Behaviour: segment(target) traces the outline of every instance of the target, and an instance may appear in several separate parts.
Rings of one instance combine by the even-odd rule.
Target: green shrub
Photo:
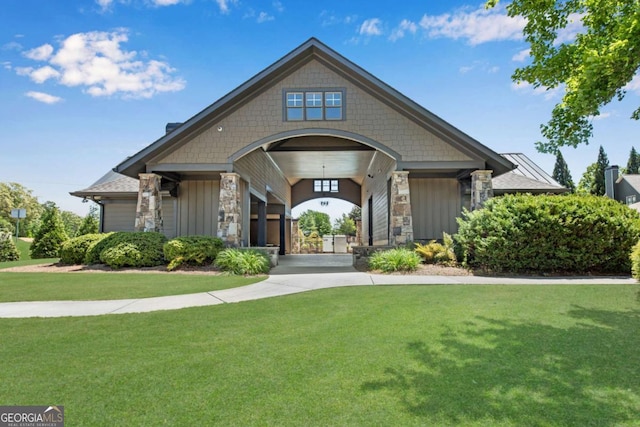
[[[558,196],[507,195],[489,200],[482,209],[471,212],[465,211],[459,221],[459,231],[454,238],[462,249],[465,263],[470,267],[500,272],[571,273],[628,273],[631,268],[629,254],[640,237],[640,215],[635,211],[611,199],[605,197],[572,195]]]
[[[134,267],[150,266],[143,263],[143,256],[142,252],[136,244],[121,242],[104,250],[101,254],[101,261],[105,264],[112,268],[117,269],[127,266]]]
[[[452,236],[446,233],[443,233],[443,243],[439,243],[434,240],[431,241],[425,245],[418,243],[415,244],[415,252],[421,256],[425,263],[451,265],[456,264],[456,256],[454,250],[454,244]]]
[[[638,281],[640,281],[640,240],[633,248],[630,258],[631,260],[631,268],[633,277]]]
[[[11,233],[2,231],[0,231],[0,262],[11,261],[18,261],[20,258],[20,254],[16,246]]]
[[[169,262],[167,269],[174,270],[184,263],[194,265],[203,265],[212,263],[216,258],[218,254],[224,247],[224,243],[220,238],[205,236],[186,236],[173,239],[163,245],[164,258]]]
[[[61,245],[68,239],[59,210],[55,204],[49,202],[46,207],[42,216],[41,224],[30,247],[31,259],[50,258],[54,258],[59,257]]]
[[[60,263],[69,265],[82,264],[85,260],[86,254],[89,248],[94,244],[108,236],[110,234],[85,234],[67,241],[62,244],[60,252]]]
[[[85,259],[85,264],[89,264],[104,263],[109,265],[107,261],[114,262],[118,269],[124,266],[139,267],[164,265],[163,246],[167,239],[164,235],[156,232],[114,232],[105,237],[101,240],[90,245],[87,251]],[[140,256],[135,255],[130,261],[123,263],[124,261],[122,253],[133,253],[127,248],[120,247],[112,253],[111,251],[106,259],[103,254],[109,249],[118,247],[121,244],[130,244],[136,249]]]
[[[250,275],[265,274],[269,272],[270,268],[270,262],[269,257],[265,252],[251,249],[244,250],[233,248],[222,250],[218,255],[215,262],[216,267],[222,270],[233,274],[242,275]]]
[[[421,261],[420,256],[414,251],[404,248],[396,248],[391,250],[376,252],[370,256],[368,261],[370,270],[380,270],[384,272],[407,271],[413,271],[417,268]]]

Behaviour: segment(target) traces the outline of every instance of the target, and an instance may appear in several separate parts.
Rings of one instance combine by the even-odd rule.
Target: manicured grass
[[[525,426],[637,426],[640,414],[640,305],[637,286],[402,286],[339,288],[242,303],[155,313],[78,318],[0,319],[0,362],[0,401],[5,405],[33,404],[64,405],[68,425],[244,425],[326,426],[330,425]]]
[[[248,285],[263,280],[267,276],[259,277],[196,275],[190,275],[171,273],[37,273],[24,273],[0,272],[0,302],[23,301],[82,300],[98,300],[140,298],[204,292]]]
[[[49,259],[30,259],[30,247],[31,243],[18,239],[16,243],[16,246],[20,254],[20,260],[18,261],[0,262],[0,269],[20,266],[41,264],[48,263],[53,263],[58,262],[59,258]]]

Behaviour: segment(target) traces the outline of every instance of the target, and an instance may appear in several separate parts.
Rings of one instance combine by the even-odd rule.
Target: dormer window
[[[344,96],[345,90],[313,90],[285,91],[285,121],[317,121],[344,120]]]

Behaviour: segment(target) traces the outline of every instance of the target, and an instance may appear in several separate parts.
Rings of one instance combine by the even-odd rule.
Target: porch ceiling
[[[268,153],[284,174],[291,185],[303,179],[337,178],[348,178],[362,185],[368,168],[376,152],[372,150],[340,151],[304,151],[272,151]]]

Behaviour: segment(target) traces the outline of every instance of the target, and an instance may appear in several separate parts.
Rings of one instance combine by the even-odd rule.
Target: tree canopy
[[[544,152],[555,152],[561,146],[576,146],[588,143],[593,133],[592,118],[600,114],[600,108],[614,99],[623,100],[628,86],[640,67],[640,3],[636,0],[513,0],[507,7],[508,16],[521,16],[527,20],[522,34],[530,46],[531,63],[515,70],[512,79],[517,83],[527,82],[536,88],[541,87],[549,89],[564,88],[564,97],[553,109],[549,123],[541,125],[541,132],[546,141],[536,143],[538,150]],[[640,107],[630,115],[637,121],[640,117]],[[500,0],[487,0],[487,7],[494,7]],[[569,30],[578,27],[574,34]]]
[[[307,210],[300,215],[298,225],[299,229],[302,230],[305,235],[308,235],[315,230],[320,236],[331,234],[332,230],[330,221],[330,217],[328,214],[312,210]]]

